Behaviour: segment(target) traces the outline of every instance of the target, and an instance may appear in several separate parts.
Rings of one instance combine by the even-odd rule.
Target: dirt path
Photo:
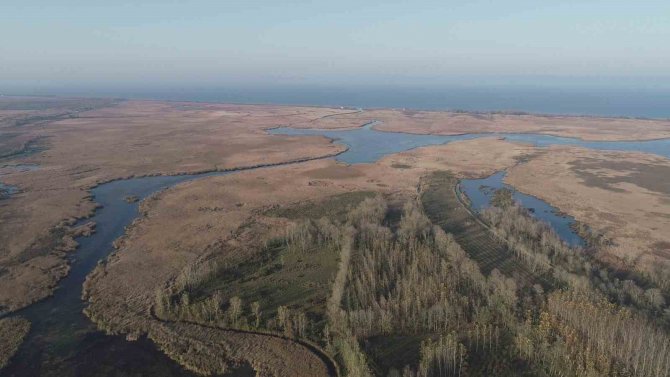
[[[187,324],[205,329],[210,329],[229,333],[242,334],[272,338],[277,339],[295,344],[305,348],[323,362],[327,370],[327,375],[331,377],[337,377],[341,376],[339,367],[335,360],[331,357],[319,346],[311,341],[288,337],[278,332],[255,330],[246,330],[226,327],[226,328],[198,323],[190,321],[171,321],[162,319],[156,316],[152,305],[150,310],[151,318],[158,322],[169,324]]]

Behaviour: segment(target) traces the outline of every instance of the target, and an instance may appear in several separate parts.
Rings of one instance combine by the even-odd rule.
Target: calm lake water
[[[340,161],[352,164],[359,163],[369,163],[374,162],[389,154],[401,152],[423,146],[444,144],[453,141],[473,139],[482,135],[464,135],[450,136],[428,135],[417,135],[401,133],[381,132],[371,129],[377,122],[372,122],[361,128],[343,131],[334,131],[310,129],[276,128],[268,131],[272,134],[303,136],[323,136],[333,139],[336,143],[346,145],[349,149],[335,158]]]

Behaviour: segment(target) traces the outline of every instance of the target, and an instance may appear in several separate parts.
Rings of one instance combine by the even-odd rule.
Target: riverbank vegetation
[[[610,270],[622,279],[645,280],[663,289],[670,289],[670,266],[668,262],[670,247],[670,209],[667,200],[670,194],[670,184],[666,178],[670,170],[670,160],[656,154],[616,151],[601,151],[583,148],[563,147],[538,156],[509,170],[504,181],[527,194],[540,198],[583,224],[576,229],[597,252],[595,258],[606,264]]]
[[[426,205],[435,205],[436,193],[428,193],[433,187],[428,176],[416,198],[389,201],[379,195],[355,195],[357,205],[318,219],[302,215],[319,212],[313,205],[300,205],[291,210],[274,209],[277,214],[291,214],[292,220],[281,236],[266,240],[254,258],[227,265],[204,259],[185,268],[169,286],[156,292],[154,314],[163,321],[196,323],[218,328],[270,334],[308,344],[337,366],[343,376],[400,376],[404,377],[488,375],[507,376],[666,376],[670,371],[670,339],[664,326],[665,294],[657,287],[639,287],[635,281],[620,281],[595,262],[588,253],[568,247],[545,225],[499,193],[496,207],[484,212],[478,229],[488,232],[506,253],[500,270],[482,258],[476,244],[463,236],[474,228],[437,225],[426,212]],[[445,194],[456,196],[455,190],[438,191]],[[449,177],[436,175],[438,182]]]
[[[668,374],[669,361],[665,351],[670,343],[666,328],[665,292],[647,281],[623,280],[604,265],[593,258],[593,251],[575,250],[564,244],[546,224],[539,222],[528,212],[515,205],[503,191],[496,196],[496,206],[484,212],[482,218],[493,234],[505,244],[520,266],[524,265],[533,271],[539,284],[543,275],[555,282],[549,286],[529,285],[525,279],[517,279],[519,300],[515,312],[515,319],[508,324],[513,337],[513,354],[526,363],[526,369],[533,375],[590,375],[599,376],[620,375],[663,376]],[[452,190],[437,190],[444,183],[445,175],[437,173],[424,182],[422,196],[429,209],[435,209],[434,199],[441,195],[444,204],[452,203],[457,194]],[[466,253],[477,255],[476,245],[467,242]],[[437,181],[440,185],[431,185]]]
[[[669,372],[670,360],[665,351],[670,344],[670,336],[658,326],[667,324],[666,306],[664,293],[657,287],[642,288],[633,280],[622,280],[609,274],[609,270],[582,250],[576,250],[569,247],[545,224],[535,219],[525,210],[514,204],[483,210],[483,217],[492,227],[494,232],[505,239],[518,258],[533,266],[540,264],[542,268],[551,269],[554,277],[563,285],[549,295],[535,319],[527,318],[527,322],[519,326],[517,341],[520,350],[529,360],[539,360],[545,372],[554,373],[568,368],[578,375],[619,375],[623,373],[647,376],[664,376]]]
[[[619,305],[630,307],[667,327],[670,323],[670,312],[667,305],[668,292],[647,279],[628,271],[615,270],[593,257],[594,250],[574,249],[563,242],[548,225],[535,219],[530,212],[510,201],[502,201],[482,212],[482,217],[491,227],[494,233],[506,241],[515,256],[535,270],[550,271],[555,280],[565,286],[589,286],[606,296],[608,300]]]
[[[342,112],[338,109],[208,104],[162,103],[158,102],[44,98],[19,98],[1,97],[0,102],[0,155],[1,165],[31,164],[42,168],[29,171],[2,171],[2,183],[20,190],[1,203],[0,222],[0,285],[0,311],[16,311],[50,295],[67,272],[68,258],[56,248],[61,241],[52,231],[66,223],[69,229],[75,220],[92,216],[96,206],[89,190],[106,182],[133,177],[184,174],[278,164],[335,155],[345,148],[322,138],[301,139],[293,137],[266,134],[263,130],[282,124],[290,124]]]
[[[30,322],[24,318],[18,317],[0,318],[0,371],[7,365],[22,343],[30,328]]]

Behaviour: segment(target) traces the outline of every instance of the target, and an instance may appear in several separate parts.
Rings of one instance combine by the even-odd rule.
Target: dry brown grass
[[[21,345],[30,328],[30,322],[24,318],[18,317],[0,319],[0,370],[5,367]]]
[[[518,160],[536,152],[535,148],[520,144],[506,142],[492,137],[475,139],[463,142],[455,142],[447,144],[420,148],[388,156],[377,162],[381,165],[399,170],[405,169],[418,170],[425,172],[448,169],[462,177],[477,177],[489,175],[503,168],[514,165]]]
[[[658,262],[668,262],[668,250],[663,248],[670,240],[670,185],[667,178],[670,171],[670,161],[661,157],[639,153],[605,152],[574,148],[554,147],[539,157],[512,169],[505,180],[521,191],[539,197],[583,223],[587,224],[613,241],[614,245],[604,248],[602,257],[606,259],[614,257],[649,270]]]
[[[48,150],[6,163],[32,163],[40,165],[40,170],[24,172],[9,172],[2,176],[2,182],[19,187],[21,192],[0,203],[0,311],[18,309],[50,294],[57,281],[67,272],[64,254],[75,246],[68,238],[63,243],[63,236],[69,232],[70,219],[89,216],[95,207],[86,190],[98,183],[118,178],[153,174],[171,174],[243,167],[329,155],[342,151],[344,147],[333,144],[321,137],[304,138],[267,135],[266,128],[311,120],[345,111],[332,109],[271,106],[244,106],[146,102],[131,102],[116,106],[78,113],[77,117],[39,126],[24,125],[17,129],[19,136],[44,139]],[[18,117],[15,110],[7,110],[6,117]]]
[[[471,132],[534,132],[602,140],[647,139],[670,136],[670,122],[662,121],[518,115],[492,115],[384,110],[362,111],[286,106],[257,106],[129,101],[116,106],[78,113],[78,117],[48,124],[38,119],[39,127],[24,126],[16,130],[7,148],[19,148],[31,140],[41,140],[48,149],[10,162],[36,163],[41,170],[4,174],[1,181],[20,187],[20,193],[0,203],[0,309],[15,310],[47,295],[67,270],[64,255],[74,249],[72,219],[89,215],[95,209],[87,190],[98,183],[124,177],[206,171],[275,163],[335,154],[344,149],[323,138],[268,135],[265,129],[284,125],[315,128],[353,128],[375,119],[384,122],[375,128],[390,131],[448,134]],[[135,335],[145,333],[176,360],[194,370],[206,373],[222,371],[232,363],[248,362],[264,374],[299,375],[324,375],[324,362],[306,346],[277,337],[212,329],[192,324],[160,322],[150,315],[155,293],[191,262],[214,255],[221,260],[247,257],[253,246],[284,228],[287,220],[263,215],[276,205],[287,206],[354,191],[383,191],[391,200],[414,195],[420,176],[434,170],[450,170],[458,176],[482,176],[513,165],[536,149],[491,138],[426,147],[387,157],[374,164],[348,166],[331,161],[317,161],[183,183],[140,204],[144,216],[134,224],[119,245],[121,250],[94,271],[86,282],[86,296],[91,303],[87,313],[101,327],[111,332]],[[659,192],[656,184],[638,186],[621,177],[622,166],[575,165],[575,151],[551,152],[515,169],[510,178],[524,190],[542,197],[587,223],[619,237],[619,246],[668,233],[668,192]],[[36,114],[33,110],[0,110],[0,121],[4,124]],[[629,154],[621,159],[651,164],[649,155]],[[666,237],[656,237],[651,245],[669,245]],[[612,159],[614,155],[587,155],[596,160]],[[642,203],[642,212],[624,203]],[[547,190],[537,182],[555,187]],[[640,255],[653,255],[647,250]]]
[[[422,134],[437,134],[448,135],[468,133],[496,132],[539,133],[580,138],[587,140],[643,140],[670,137],[670,121],[596,117],[525,115],[499,114],[482,114],[455,112],[415,111],[387,110],[369,110],[358,113],[335,116],[312,122],[302,123],[296,126],[311,128],[327,128],[354,127],[372,120],[379,120],[383,122],[373,127],[378,130]]]
[[[230,366],[243,363],[249,363],[260,376],[290,376],[321,377],[329,375],[328,367],[318,355],[303,345],[294,341],[274,336],[221,329],[185,323],[154,323],[149,332],[149,337],[165,352],[171,357],[187,368],[194,371],[205,375],[225,372]]]
[[[381,130],[421,133],[454,134],[468,132],[537,132],[594,139],[645,139],[670,136],[670,123],[663,121],[518,115],[487,115],[458,113],[384,110],[354,111],[347,109],[258,105],[236,105],[141,101],[128,101],[90,111],[80,111],[89,106],[102,106],[98,103],[47,100],[37,99],[19,108],[7,107],[0,109],[0,122],[5,133],[6,150],[19,150],[29,142],[38,140],[46,150],[6,162],[36,163],[42,167],[38,171],[3,174],[3,182],[20,187],[21,192],[0,203],[0,269],[0,310],[15,310],[49,294],[53,287],[66,271],[63,255],[75,245],[68,240],[59,247],[71,219],[90,215],[95,205],[89,200],[87,189],[98,183],[118,178],[151,174],[171,174],[240,167],[335,154],[344,148],[319,137],[294,137],[265,134],[265,129],[278,126],[333,128],[353,128],[376,119],[384,122],[376,127]],[[444,163],[477,170],[489,163],[471,150],[459,150],[450,158],[432,156],[423,168],[431,169]],[[336,168],[314,175],[314,185],[330,174],[343,174]],[[69,118],[67,111],[75,111],[77,117]],[[396,166],[412,165],[396,161]],[[481,166],[474,166],[472,161],[480,161]],[[64,119],[51,123],[48,119]],[[23,125],[14,128],[17,121]]]
[[[471,169],[461,161],[452,163],[449,158],[438,161],[431,160],[430,148],[426,148],[402,154],[416,159],[416,165],[421,166],[423,159],[432,161],[428,167],[412,169],[395,169],[391,158],[376,164],[347,166],[331,160],[314,161],[300,164],[251,171],[225,176],[205,178],[175,186],[141,203],[142,218],[135,222],[119,245],[121,249],[90,275],[86,285],[86,295],[90,302],[87,313],[101,327],[113,332],[124,333],[148,333],[153,338],[167,326],[148,315],[154,301],[156,289],[164,286],[195,260],[216,257],[218,263],[249,257],[257,248],[252,246],[281,233],[286,225],[286,219],[266,216],[267,209],[311,201],[315,202],[333,195],[355,191],[380,191],[392,198],[414,196],[420,176],[430,169],[437,167],[452,169],[461,175]],[[474,162],[479,165],[473,169],[483,174],[510,166],[527,151],[527,147],[519,146],[500,140],[489,139],[482,141],[467,141],[436,147],[441,155],[456,156],[456,151],[478,149],[482,157]],[[174,344],[180,339],[161,336],[162,348],[173,350],[173,357],[184,363],[195,363],[179,356],[184,349]],[[225,341],[237,344],[230,349],[248,347],[234,342],[247,342],[232,336]],[[493,158],[501,149],[512,150],[505,158]],[[292,358],[284,363],[291,364]]]

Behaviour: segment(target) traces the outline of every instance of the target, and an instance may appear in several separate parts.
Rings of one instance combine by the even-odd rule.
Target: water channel
[[[158,176],[120,180],[100,185],[92,190],[93,199],[102,206],[91,219],[82,220],[96,222],[96,231],[92,236],[77,238],[80,246],[71,257],[69,275],[60,282],[53,296],[13,314],[23,316],[32,322],[30,334],[8,367],[2,371],[1,376],[74,375],[132,375],[187,376],[191,375],[157,349],[148,339],[130,342],[121,337],[104,335],[81,313],[86,304],[81,299],[82,283],[98,262],[105,259],[113,249],[112,243],[138,215],[138,202],[126,202],[125,197],[134,196],[142,199],[156,192],[186,181],[215,175],[232,174],[236,172],[214,172],[202,174],[175,176]],[[303,136],[325,136],[349,148],[335,159],[352,164],[374,162],[386,155],[424,146],[441,144],[493,135],[489,134],[472,134],[452,136],[420,135],[375,131],[373,122],[361,128],[350,130],[327,130],[279,128],[268,131],[272,134]],[[639,142],[594,142],[543,135],[523,134],[493,134],[515,141],[527,142],[540,147],[558,144],[579,146],[596,149],[650,152],[670,158],[670,139]],[[533,208],[537,216],[550,223],[561,237],[571,244],[579,244],[569,229],[571,218],[558,216],[555,210],[539,199],[515,191],[515,198],[525,206]],[[502,187],[503,172],[481,180],[469,180],[461,182],[461,187],[470,197],[477,209],[482,208],[489,202],[485,187]],[[2,186],[10,195],[17,189]]]

